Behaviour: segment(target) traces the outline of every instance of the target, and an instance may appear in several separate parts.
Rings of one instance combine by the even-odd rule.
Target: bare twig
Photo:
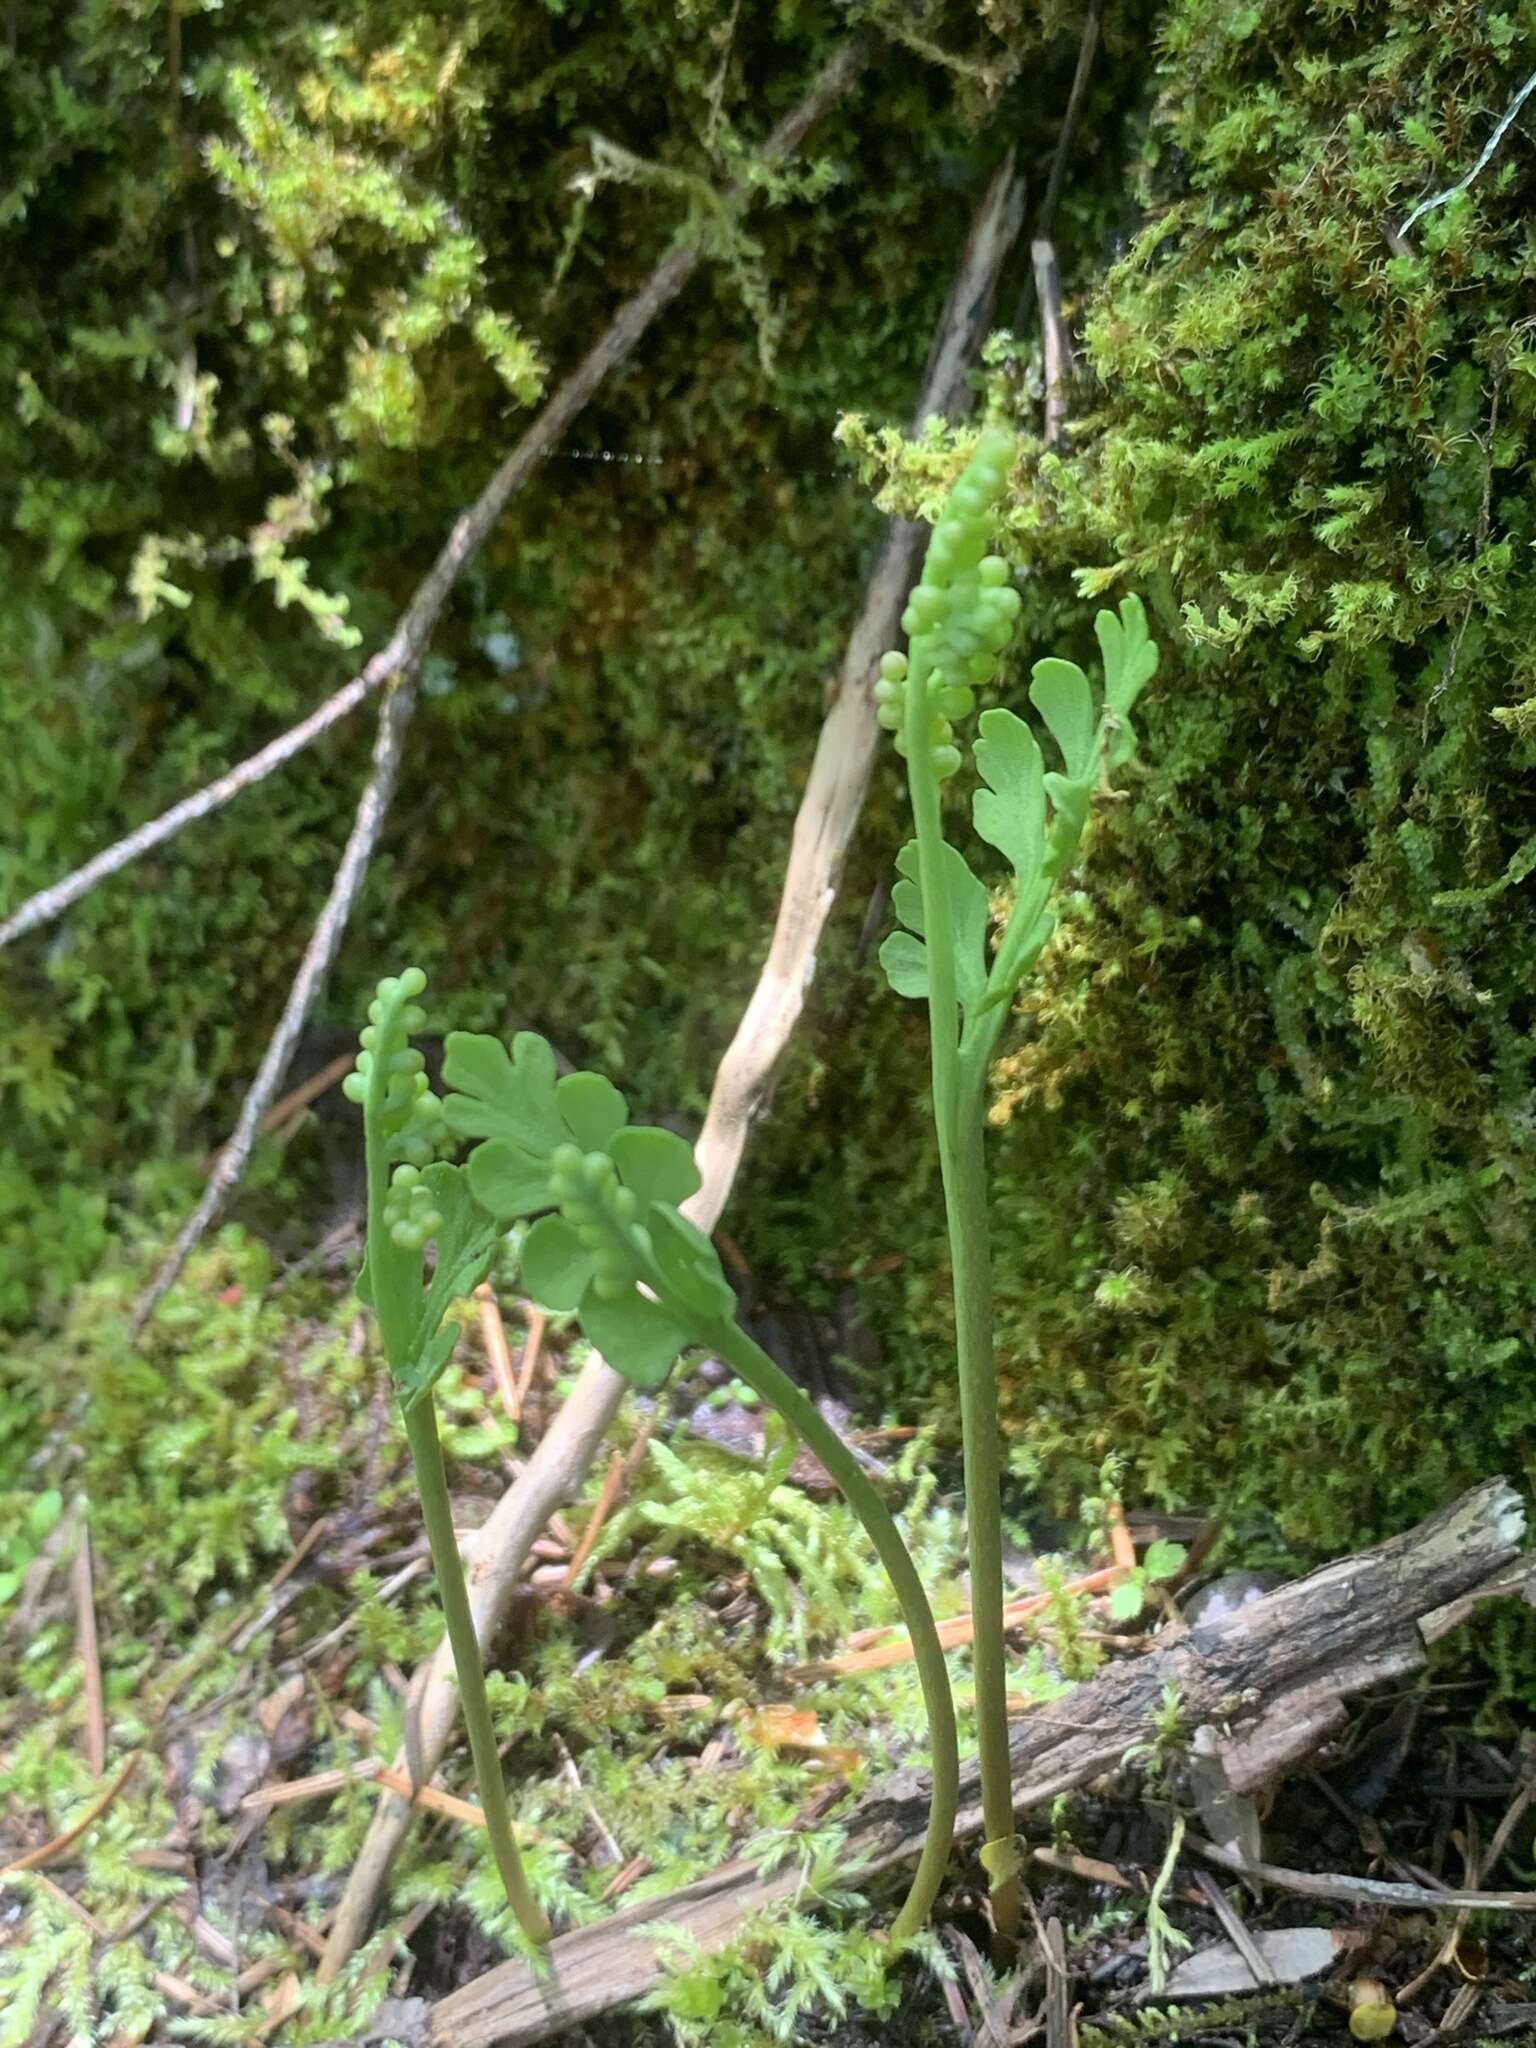
[[[514,1390],[513,1419],[521,1423],[523,1412],[541,1362],[543,1341],[547,1330],[548,1319],[545,1312],[530,1304],[526,1311],[525,1333]]]
[[[53,920],[89,892],[96,883],[121,870],[193,822],[212,812],[283,765],[346,716],[405,663],[399,631],[360,673],[310,715],[206,787],[114,843],[65,878],[28,898],[0,926],[0,947]]]
[[[1045,379],[1044,442],[1049,447],[1060,443],[1067,413],[1066,387],[1076,367],[1069,333],[1062,310],[1060,286],[1054,242],[1047,237],[1037,237],[1031,245],[1032,262],[1041,320]]]
[[[1188,1834],[1185,1846],[1221,1867],[1298,1896],[1359,1904],[1410,1907],[1437,1913],[1449,1908],[1536,1913],[1536,1892],[1500,1892],[1477,1890],[1440,1890],[1421,1885],[1350,1876],[1346,1874],[1319,1874],[1292,1870],[1265,1863],[1251,1863],[1235,1852]]]
[[[397,779],[403,741],[415,704],[415,682],[406,679],[392,691],[381,711],[371,771],[361,797],[342,859],[263,1060],[242,1104],[235,1128],[222,1150],[195,1209],[134,1309],[129,1330],[136,1336],[175,1281],[187,1259],[245,1171],[263,1119],[272,1104],[318,992],[333,963],[380,834]]]
[[[702,260],[699,248],[680,244],[668,253],[642,288],[621,309],[596,345],[549,399],[473,505],[459,518],[388,642],[354,678],[311,715],[219,779],[104,850],[76,872],[28,899],[0,927],[0,946],[57,917],[95,885],[273,772],[385,683],[414,671],[458,576],[494,526],[509,499],[542,462],[612,369],[626,359],[643,333],[687,283]],[[774,131],[762,153],[769,161],[791,153],[818,119],[846,92],[867,58],[863,45],[854,39],[831,60],[808,96]]]
[[[520,1404],[504,1325],[494,1289],[488,1281],[474,1289],[483,1343],[504,1406],[511,1420],[517,1422],[520,1418]]]
[[[537,468],[610,371],[626,360],[645,331],[678,294],[701,262],[700,248],[679,244],[662,260],[646,283],[623,307],[575,372],[561,384],[470,510],[462,515],[389,644],[401,650],[394,669],[401,677],[381,714],[373,766],[338,873],[263,1061],[197,1208],[134,1309],[130,1330],[136,1335],[162,1299],[248,1162],[261,1119],[273,1102],[305,1019],[335,955],[393,791],[402,740],[415,703],[414,670],[444,604],[465,565],[488,534],[509,498]],[[813,123],[846,92],[865,61],[864,47],[855,38],[830,60],[806,99],[776,126],[762,154],[771,161],[795,148]]]
[[[884,1630],[859,1632],[864,1636],[878,1634],[889,1638],[835,1657],[792,1667],[786,1675],[793,1681],[805,1682],[824,1678],[866,1674],[913,1658],[910,1637]],[[1108,1591],[1123,1575],[1122,1567],[1112,1564],[1068,1581],[1062,1590],[1066,1594],[1084,1596]],[[1004,1627],[1012,1629],[1047,1612],[1055,1595],[1037,1594],[1006,1603],[1003,1610]],[[947,1618],[936,1626],[940,1644],[945,1650],[967,1646],[974,1638],[975,1616],[969,1611]]]
[[[1071,1980],[1067,1965],[1063,1930],[1060,1920],[1053,1916],[1045,1925],[1042,1946],[1047,1965],[1047,1991],[1046,2008],[1047,2048],[1071,2048]]]
[[[1247,1925],[1220,1885],[1205,1871],[1196,1874],[1201,1893],[1233,1945],[1241,1956],[1256,1984],[1272,1988],[1278,1981],[1270,1963],[1254,1939]]]
[[[561,1590],[567,1593],[574,1588],[606,1522],[620,1496],[625,1477],[626,1462],[622,1453],[616,1451],[613,1455],[583,1532],[566,1570]]]
[[[1470,169],[1456,182],[1419,203],[1405,218],[1396,230],[1397,236],[1404,239],[1415,224],[1429,212],[1438,208],[1468,189],[1489,162],[1532,91],[1536,89],[1536,73],[1532,73],[1522,84],[1491,133],[1483,149]]]
[[[1037,236],[1050,236],[1054,234],[1055,217],[1065,177],[1065,172],[1092,69],[1102,25],[1103,0],[1091,0],[1082,36],[1072,84],[1035,230]]]
[[[917,559],[916,529],[893,522],[871,573],[797,815],[775,932],[759,982],[717,1073],[696,1155],[704,1186],[686,1207],[692,1221],[712,1231],[730,1192],[752,1120],[765,1106],[773,1073],[800,1012],[871,772],[877,728],[871,691],[879,657],[894,641]],[[605,1362],[589,1361],[522,1473],[481,1529],[469,1588],[477,1635],[483,1645],[495,1635],[515,1592],[528,1549],[559,1505],[578,1490],[619,1408],[627,1384]],[[966,368],[988,321],[997,272],[1018,229],[1017,186],[1010,161],[993,180],[980,207],[939,327],[916,417],[962,412],[969,401]],[[364,1935],[387,1872],[411,1820],[407,1804],[386,1799],[381,1804],[341,1900],[319,1975],[332,1981]],[[458,1716],[451,1656],[443,1643],[434,1657],[421,1697],[417,1731],[425,1759],[440,1759]],[[824,83],[818,112],[829,104]]]
[[[0,1880],[25,1872],[38,1870],[64,1853],[104,1814],[129,1783],[137,1769],[143,1752],[134,1751],[107,1789],[79,1820],[50,1840],[0,1866]]]
[[[351,1070],[355,1060],[355,1051],[349,1050],[338,1055],[283,1095],[262,1118],[257,1136],[264,1136],[273,1131],[279,1131],[298,1116]],[[205,1171],[216,1163],[218,1155],[215,1151],[204,1161]]]

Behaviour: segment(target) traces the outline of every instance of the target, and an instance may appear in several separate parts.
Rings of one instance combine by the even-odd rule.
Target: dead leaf
[[[801,1756],[815,1769],[844,1776],[859,1769],[865,1758],[852,1746],[829,1743],[821,1730],[816,1711],[780,1703],[745,1711],[734,1717],[740,1738],[758,1747]]]
[[[1255,1933],[1253,1941],[1279,1984],[1296,1984],[1332,1968],[1342,1953],[1358,1945],[1359,1934],[1349,1929],[1303,1927]],[[1202,1950],[1177,1966],[1169,1976],[1163,1996],[1174,1998],[1200,1998],[1261,1989],[1248,1964],[1235,1945],[1224,1940]]]
[[[1256,1865],[1264,1860],[1262,1833],[1256,1803],[1251,1796],[1233,1791],[1221,1753],[1217,1729],[1207,1723],[1194,1730],[1189,1767],[1190,1790],[1210,1838],[1220,1846],[1234,1850],[1248,1863]]]

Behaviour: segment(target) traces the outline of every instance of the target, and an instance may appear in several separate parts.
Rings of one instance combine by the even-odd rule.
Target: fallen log
[[[1170,1684],[1180,1693],[1186,1726],[1210,1725],[1233,1792],[1252,1793],[1296,1766],[1343,1724],[1346,1699],[1423,1668],[1426,1643],[1444,1632],[1448,1612],[1463,1620],[1482,1599],[1532,1590],[1532,1560],[1520,1554],[1526,1521],[1522,1501],[1504,1481],[1494,1479],[1405,1534],[1321,1569],[1214,1623],[1164,1630],[1151,1653],[1113,1665],[1064,1700],[1019,1718],[1011,1739],[1015,1802],[1021,1814],[1119,1769]],[[430,2014],[429,2048],[527,2048],[650,1995],[662,1979],[659,1936],[681,1932],[707,1950],[724,1945],[746,1916],[798,1892],[802,1876],[793,1862],[764,1877],[751,1862],[737,1860],[678,1890],[557,1938],[537,1965],[509,1961],[436,2003]],[[845,1822],[848,1862],[865,1879],[918,1856],[929,1802],[926,1774],[904,1771],[882,1781],[856,1802]],[[978,1773],[972,1763],[963,1776],[959,1832],[973,1835],[981,1826]],[[1444,1903],[1426,1889],[1427,1905]]]

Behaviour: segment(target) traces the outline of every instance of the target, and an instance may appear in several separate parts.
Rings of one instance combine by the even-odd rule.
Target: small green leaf
[[[617,1132],[607,1147],[623,1182],[643,1201],[678,1205],[695,1193],[702,1184],[691,1147],[677,1134],[654,1126],[631,1126]]]
[[[605,1301],[590,1292],[581,1304],[581,1324],[586,1337],[617,1372],[644,1390],[660,1386],[691,1338],[659,1305],[634,1292],[615,1301]]]
[[[1091,693],[1086,674],[1075,663],[1049,656],[1034,665],[1029,696],[1059,746],[1069,779],[1082,780],[1091,773],[1095,741],[1095,723]]]
[[[487,1271],[498,1232],[497,1224],[475,1199],[466,1172],[454,1166],[442,1162],[429,1167],[421,1178],[443,1220],[436,1233],[437,1256],[433,1275],[423,1300],[412,1349],[422,1359],[437,1342],[440,1327],[452,1303],[472,1293]],[[432,1374],[433,1380],[442,1369],[440,1363]]]
[[[973,817],[977,833],[1008,859],[1022,887],[1038,879],[1045,852],[1046,805],[1041,752],[1027,725],[1010,711],[994,708],[981,714],[974,751],[976,769],[989,787],[977,791],[973,800]]]
[[[463,1138],[503,1138],[534,1153],[546,1155],[565,1141],[565,1130],[555,1109],[555,1062],[549,1046],[533,1033],[519,1033],[514,1040],[511,1057],[498,1039],[484,1034],[450,1033],[446,1041],[444,1081],[455,1092],[446,1097],[444,1111],[449,1128]]]
[[[1097,613],[1094,624],[1103,662],[1106,707],[1122,720],[1129,712],[1143,688],[1156,672],[1160,650],[1148,635],[1144,607],[1139,597],[1130,594],[1121,601],[1118,618],[1108,610]]]
[[[612,1138],[627,1124],[627,1109],[623,1096],[605,1077],[589,1072],[579,1072],[565,1076],[556,1086],[555,1097],[560,1115],[571,1138],[587,1152],[606,1151]]]
[[[1144,1604],[1142,1586],[1136,1578],[1129,1578],[1118,1583],[1110,1590],[1108,1602],[1110,1615],[1117,1620],[1132,1620],[1140,1615]]]
[[[979,1004],[985,993],[987,974],[987,931],[990,900],[986,888],[974,875],[959,850],[946,842],[940,850],[949,903],[957,992],[962,1008],[968,1012]]]
[[[1143,1569],[1149,1579],[1159,1582],[1173,1578],[1183,1566],[1187,1554],[1184,1546],[1167,1539],[1158,1539],[1149,1546],[1143,1558]]]
[[[1017,1833],[987,1841],[979,1849],[980,1861],[989,1878],[989,1890],[995,1892],[1021,1874],[1024,1864],[1024,1845]]]
[[[459,1335],[458,1325],[450,1324],[435,1331],[409,1369],[397,1382],[397,1393],[402,1409],[409,1409],[429,1394],[451,1360]]]
[[[503,1221],[538,1213],[550,1206],[548,1158],[540,1158],[509,1139],[490,1139],[476,1147],[467,1163],[468,1181],[476,1199],[490,1215]]]
[[[1053,880],[1065,872],[1074,859],[1087,818],[1092,792],[1090,784],[1052,773],[1044,776],[1044,785],[1054,807],[1044,868],[1046,876]]]
[[[1137,737],[1134,725],[1127,715],[1106,712],[1105,765],[1110,771],[1119,768],[1134,757],[1137,747]]]
[[[594,1264],[592,1253],[579,1241],[570,1225],[559,1215],[547,1215],[533,1225],[522,1246],[522,1277],[529,1294],[544,1307],[558,1311],[578,1309],[591,1280]]]
[[[649,1218],[654,1256],[662,1281],[686,1311],[701,1322],[734,1317],[737,1299],[721,1268],[713,1243],[701,1229],[668,1205],[655,1207]]]
[[[923,1000],[928,996],[929,988],[926,945],[907,931],[893,932],[883,943],[878,956],[892,990],[898,995]]]
[[[23,1574],[20,1570],[0,1570],[0,1607],[9,1602],[21,1585]]]
[[[892,888],[892,907],[901,924],[919,937],[925,935],[921,889],[919,883],[919,852],[914,840],[906,843],[898,853],[896,865],[900,878]]]
[[[986,985],[986,938],[989,903],[987,892],[957,849],[945,842],[940,849],[940,880],[944,889],[958,1000],[967,1010],[981,999]],[[923,999],[929,992],[927,951],[922,940],[897,932],[883,943],[879,956],[894,992]],[[911,931],[922,932],[924,924],[919,878],[919,851],[915,840],[902,847],[896,862],[900,879],[893,889],[892,900],[898,914]]]

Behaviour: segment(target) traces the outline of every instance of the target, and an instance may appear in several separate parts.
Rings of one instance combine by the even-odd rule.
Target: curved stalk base
[[[403,1412],[413,1459],[434,1570],[459,1683],[464,1719],[492,1850],[510,1907],[524,1933],[537,1944],[549,1942],[551,1925],[534,1898],[516,1848],[484,1679],[483,1668],[458,1549],[432,1399],[429,1391]]]
[[[952,1846],[959,1799],[959,1761],[956,1723],[947,1667],[925,1590],[892,1516],[852,1453],[804,1393],[738,1325],[722,1322],[709,1333],[711,1346],[753,1390],[776,1409],[833,1478],[866,1531],[894,1587],[910,1635],[928,1717],[933,1749],[932,1796],[924,1846],[910,1891],[892,1927],[892,1941],[907,1941],[925,1925],[945,1875]]]

